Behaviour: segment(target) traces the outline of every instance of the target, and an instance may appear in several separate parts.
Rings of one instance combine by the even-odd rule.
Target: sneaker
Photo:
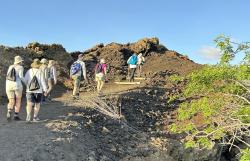
[[[35,122],[37,122],[41,120],[37,117],[34,117],[33,120]]]
[[[8,109],[7,116],[7,121],[11,121],[11,119],[12,111],[9,111]]]
[[[31,122],[31,116],[29,115],[27,115],[26,120],[27,122]]]
[[[21,121],[21,119],[17,114],[15,117],[14,115],[14,120],[17,121]]]

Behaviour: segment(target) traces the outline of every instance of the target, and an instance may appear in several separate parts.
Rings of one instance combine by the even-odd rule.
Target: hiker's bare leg
[[[7,107],[8,109],[8,111],[12,111],[15,105],[15,99],[13,98],[9,98],[9,102]]]
[[[100,82],[101,81],[97,80],[97,91],[99,94],[100,90]]]
[[[129,80],[130,76],[130,72],[131,70],[128,66],[128,73],[127,77]]]
[[[138,77],[141,77],[142,67],[142,65],[139,65],[138,68],[138,73],[137,71]]]
[[[100,81],[100,84],[99,91],[101,91],[104,85],[104,81]]]
[[[26,110],[27,116],[26,120],[29,121],[31,121],[31,115],[33,103],[28,101],[27,103]]]
[[[40,103],[36,103],[34,109],[34,117],[35,119],[38,115],[40,108]]]
[[[53,82],[50,78],[48,81],[48,88],[47,95],[49,96],[53,88]]]
[[[23,99],[19,98],[16,98],[15,103],[15,113],[19,113],[20,112],[21,104],[21,100]]]

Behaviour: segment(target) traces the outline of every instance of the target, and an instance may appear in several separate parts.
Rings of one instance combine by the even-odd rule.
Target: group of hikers
[[[57,77],[55,65],[55,60],[50,60],[42,59],[41,61],[38,59],[34,59],[29,69],[24,76],[23,58],[20,56],[16,56],[14,59],[14,65],[9,66],[6,78],[6,92],[9,102],[7,108],[7,119],[9,122],[12,118],[13,109],[14,111],[14,115],[13,119],[17,121],[21,120],[19,116],[22,98],[23,89],[23,85],[27,86],[26,87],[26,97],[27,101],[26,110],[27,114],[26,121],[30,122],[33,118],[33,121],[38,121],[40,120],[38,116],[39,110],[40,110],[41,102],[46,100],[50,100],[50,94],[53,88],[53,86],[57,84]],[[34,108],[34,114],[32,119],[32,115],[31,117],[33,106]]]
[[[9,122],[12,118],[13,112],[14,114],[13,119],[17,121],[21,120],[19,114],[21,106],[23,91],[23,85],[27,86],[26,87],[26,97],[27,101],[26,110],[27,115],[26,117],[26,121],[29,122],[33,121],[36,122],[40,120],[38,116],[41,104],[41,103],[46,102],[51,102],[51,92],[57,83],[57,71],[55,65],[56,62],[53,60],[48,60],[44,58],[40,60],[38,59],[34,59],[30,66],[30,68],[24,75],[23,58],[20,56],[15,56],[13,65],[9,66],[6,77],[6,92],[9,102],[7,106],[7,119]],[[73,81],[74,86],[72,95],[74,99],[79,99],[80,89],[80,85],[83,77],[88,84],[87,72],[85,63],[83,55],[79,54],[77,60],[71,65],[70,70],[70,76]],[[134,53],[128,60],[127,62],[129,66],[128,70],[129,76],[129,81],[134,81],[135,72],[138,68],[138,76],[141,76],[142,66],[145,60],[141,53],[139,54]],[[107,77],[107,70],[108,66],[103,58],[95,65],[95,80],[97,83],[97,93],[101,94],[103,87]],[[34,107],[33,118],[32,115],[32,111]]]

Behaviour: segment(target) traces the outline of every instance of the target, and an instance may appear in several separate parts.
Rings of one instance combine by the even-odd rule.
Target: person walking
[[[47,96],[50,101],[51,101],[51,93],[54,87],[57,83],[57,71],[55,65],[55,61],[53,60],[49,60],[48,69],[49,73],[48,71],[48,88],[47,95],[49,96]]]
[[[105,78],[107,74],[107,64],[105,63],[105,59],[101,59],[99,64],[98,62],[95,67],[95,79],[97,83],[97,90],[98,94],[100,94],[103,87],[106,79]]]
[[[137,70],[138,74],[137,72],[138,77],[141,77],[143,64],[145,63],[145,59],[142,54],[141,52],[138,56],[138,63],[137,61],[138,72]]]
[[[79,54],[78,56],[78,60],[74,62],[71,66],[70,71],[70,76],[73,80],[74,81],[73,96],[74,99],[79,99],[80,89],[80,84],[83,76],[84,78],[88,84],[89,82],[87,78],[86,71],[85,61],[84,63],[83,58],[83,54]]]
[[[134,81],[134,77],[137,66],[138,59],[136,53],[135,53],[131,56],[130,57],[127,62],[129,66],[129,82]]]
[[[35,121],[35,122],[40,120],[38,116],[40,108],[40,105],[43,93],[44,93],[45,96],[47,96],[47,87],[45,79],[43,74],[40,69],[39,70],[41,64],[40,63],[38,59],[35,59],[31,65],[31,68],[26,72],[25,77],[26,87],[27,85],[26,92],[27,103],[26,110],[27,114],[26,121],[28,122],[32,121],[32,118],[31,113],[34,106],[34,114],[33,121]]]
[[[48,85],[49,73],[48,64],[48,60],[44,58],[40,61],[41,63],[40,69],[42,73],[45,80],[47,87]],[[46,102],[46,97],[44,95],[43,93],[42,102]]]
[[[22,65],[23,61],[24,61],[21,56],[15,56],[13,65],[9,66],[7,73],[6,80],[6,92],[9,102],[7,108],[7,120],[10,121],[12,116],[12,113],[15,106],[14,120],[18,121],[21,120],[19,116],[19,114],[21,106],[22,96],[23,86],[22,82],[25,83],[25,81],[23,75],[24,69]]]

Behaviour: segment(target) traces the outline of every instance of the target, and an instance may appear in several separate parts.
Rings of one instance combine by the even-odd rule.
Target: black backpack
[[[38,81],[38,79],[36,75],[37,74],[35,74],[32,79],[30,83],[29,88],[30,91],[34,91],[40,89],[40,85]]]
[[[16,71],[14,67],[13,67],[9,73],[8,71],[6,78],[7,80],[14,81],[15,83],[16,79]]]
[[[102,69],[102,64],[98,63],[96,67],[95,72],[96,74],[101,73]]]

